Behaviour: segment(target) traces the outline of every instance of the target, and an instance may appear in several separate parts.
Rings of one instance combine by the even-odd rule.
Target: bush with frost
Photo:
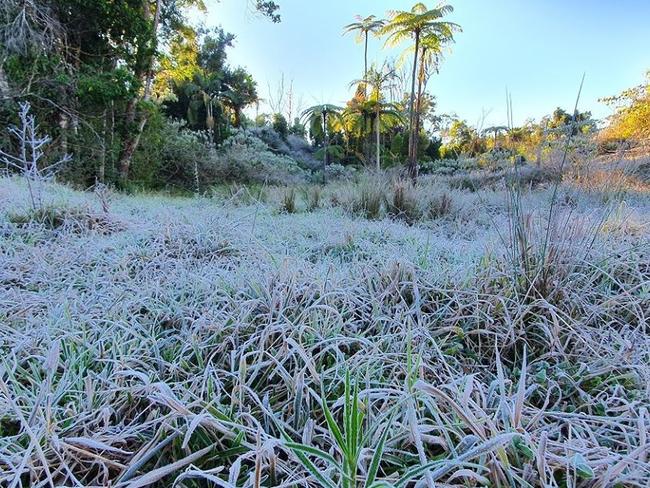
[[[215,156],[212,166],[217,182],[236,182],[249,183],[253,182],[273,184],[296,184],[306,181],[310,174],[300,167],[295,160],[285,155],[274,153],[266,143],[249,130],[236,130],[223,144]]]

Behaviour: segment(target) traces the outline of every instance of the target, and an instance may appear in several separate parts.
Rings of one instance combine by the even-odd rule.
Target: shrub
[[[552,184],[561,181],[562,177],[561,173],[556,169],[545,167],[524,167],[526,168],[519,169],[509,172],[506,176],[506,182],[510,185],[514,184],[525,187],[534,188],[544,184]]]
[[[644,183],[650,184],[650,160],[643,162],[636,167],[632,172],[633,176],[640,180]]]
[[[272,152],[284,155],[290,155],[291,150],[287,142],[273,127],[265,126],[261,127],[255,127],[244,131],[254,136],[264,142]]]
[[[289,130],[288,122],[284,116],[279,113],[273,114],[272,128],[277,133],[282,140],[286,141]]]
[[[328,164],[337,163],[341,162],[345,156],[345,151],[343,147],[339,145],[330,145],[327,149]],[[323,161],[325,157],[325,148],[321,148],[316,151],[315,156],[319,161]]]
[[[487,187],[491,187],[494,188],[503,178],[503,173],[474,172],[474,173],[451,177],[448,181],[449,188],[469,191],[474,192]]]
[[[296,184],[307,181],[309,175],[290,157],[273,153],[266,144],[251,131],[243,130],[238,130],[224,142],[215,159],[213,166],[217,181],[249,183],[253,182],[283,185]]]
[[[356,169],[353,167],[340,165],[342,164],[333,163],[326,166],[325,175],[325,180],[328,182],[343,180],[352,180],[356,173]],[[317,170],[319,171],[314,172],[311,178],[313,182],[319,183],[323,182],[322,169]],[[322,166],[322,162],[317,163]]]
[[[43,158],[52,139],[49,135],[43,136],[39,134],[35,116],[30,114],[31,106],[28,102],[20,103],[18,114],[20,121],[20,126],[10,126],[6,132],[15,139],[16,152],[6,152],[0,148],[0,163],[5,165],[8,170],[17,171],[24,179],[27,185],[32,212],[44,211],[43,191],[45,181],[52,178],[59,166],[70,161],[71,157],[66,153],[59,161],[44,164]]]
[[[501,148],[494,148],[487,152],[482,154],[477,158],[478,166],[491,171],[495,171],[512,166],[514,159],[516,155],[514,151]]]
[[[197,179],[200,191],[213,183],[215,177],[213,163],[215,154],[215,150],[208,141],[206,134],[187,129],[184,121],[172,120],[162,116],[152,117],[143,135],[140,147],[134,156],[131,168],[131,182],[134,187],[142,186],[155,189],[161,189],[166,187],[179,188],[191,191],[197,191]]]

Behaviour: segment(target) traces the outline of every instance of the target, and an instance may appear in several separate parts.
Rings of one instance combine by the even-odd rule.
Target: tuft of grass
[[[319,186],[312,186],[307,190],[306,195],[307,207],[308,211],[314,211],[318,209],[322,206],[322,188]]]
[[[426,211],[426,216],[431,219],[439,219],[443,218],[451,213],[453,206],[453,198],[449,193],[445,192],[431,198],[428,203]]]
[[[392,191],[392,195],[388,207],[388,213],[391,217],[402,220],[411,225],[421,218],[422,214],[419,203],[417,194],[411,183],[399,180],[393,184]]]
[[[26,210],[22,212],[10,212],[7,216],[8,221],[20,228],[27,228],[35,226],[49,230],[56,230],[66,226],[75,232],[94,231],[103,234],[109,234],[123,229],[123,225],[114,219],[108,214],[103,212],[99,214],[80,208],[71,208],[51,205]]]
[[[289,188],[284,191],[280,205],[280,212],[288,214],[293,214],[297,212],[296,196],[296,192],[294,188]]]
[[[380,185],[369,182],[364,182],[356,188],[351,205],[351,209],[353,213],[360,215],[369,220],[374,220],[382,218],[382,211],[386,197]]]
[[[8,214],[8,221],[20,227],[23,227],[31,225],[41,225],[48,229],[56,229],[60,227],[65,223],[68,210],[55,206],[45,206],[35,209],[29,209],[23,212],[12,212]]]

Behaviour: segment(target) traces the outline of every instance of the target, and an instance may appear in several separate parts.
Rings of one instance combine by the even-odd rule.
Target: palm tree
[[[508,128],[507,126],[493,126],[486,128],[483,132],[487,134],[492,133],[494,134],[494,148],[496,149],[498,141],[498,135],[503,132],[507,133],[509,129]]]
[[[394,12],[389,22],[380,29],[379,33],[388,36],[386,44],[393,46],[410,39],[414,39],[414,54],[412,72],[411,88],[409,104],[409,173],[414,182],[417,178],[417,156],[415,140],[418,136],[415,132],[417,124],[415,112],[416,82],[418,63],[421,50],[421,40],[425,37],[438,37],[441,42],[453,40],[453,34],[460,29],[459,25],[450,22],[439,20],[444,16],[453,12],[453,7],[449,5],[444,5],[428,10],[424,3],[418,3],[409,11],[402,11]]]
[[[310,128],[312,135],[322,135],[324,143],[323,174],[323,184],[326,178],[325,171],[328,162],[328,152],[330,132],[330,126],[332,119],[336,119],[340,118],[341,111],[340,107],[330,104],[319,104],[308,108],[301,113],[301,118]]]
[[[362,93],[360,97],[356,96],[349,102],[343,111],[339,122],[340,128],[347,137],[348,147],[353,138],[361,145],[360,151],[358,145],[355,145],[354,149],[359,159],[363,160],[366,165],[370,159],[370,127],[368,123],[371,119],[373,113],[369,103],[365,98]],[[363,83],[359,83],[357,92],[361,91]]]
[[[397,105],[392,103],[387,103],[383,101],[383,91],[389,81],[393,80],[395,76],[394,70],[377,70],[371,68],[367,74],[366,79],[362,80],[364,84],[371,87],[372,91],[369,98],[364,104],[364,111],[371,113],[371,130],[374,126],[376,138],[376,154],[375,161],[377,170],[381,170],[381,126],[393,126],[399,123],[403,123],[403,118]]]
[[[429,78],[432,70],[438,72],[439,63],[442,57],[442,50],[443,40],[436,34],[429,34],[421,39],[420,46],[420,55],[417,94],[415,110],[414,114],[415,120],[415,128],[414,132],[416,136],[412,141],[413,146],[412,151],[414,155],[418,154],[419,135],[421,127],[421,120],[423,96]]]
[[[378,19],[373,15],[363,18],[360,16],[356,16],[357,22],[352,23],[344,27],[344,34],[358,31],[357,38],[356,37],[357,42],[364,42],[364,70],[363,77],[366,78],[368,70],[368,40],[369,34],[378,32],[383,26],[385,22],[384,20]]]
[[[385,23],[383,19],[378,19],[373,14],[364,18],[358,15],[355,17],[357,21],[344,27],[344,34],[353,32],[357,32],[356,42],[364,42],[364,66],[363,79],[367,78],[368,68],[368,41],[370,33],[377,33],[382,28]],[[359,86],[364,90],[361,93],[363,97],[358,96],[360,93],[358,89],[356,98],[365,102],[367,98],[367,88],[365,83]],[[370,159],[370,148],[367,143],[363,153],[366,160]],[[367,125],[368,118],[364,113],[363,120],[363,128]]]

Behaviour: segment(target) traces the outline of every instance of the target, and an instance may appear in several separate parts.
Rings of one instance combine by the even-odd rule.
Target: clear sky
[[[449,20],[459,23],[463,29],[441,67],[440,74],[432,77],[428,90],[438,98],[440,113],[455,113],[476,125],[485,112],[484,124],[506,124],[505,95],[506,85],[512,94],[514,121],[517,125],[530,117],[538,119],[558,106],[572,109],[583,72],[587,74],[579,109],[592,111],[596,117],[604,117],[611,112],[597,98],[615,94],[642,81],[644,74],[650,67],[650,0],[448,0],[455,9]],[[258,83],[260,97],[268,97],[267,83],[275,86],[283,73],[287,81],[293,79],[295,93],[303,99],[303,107],[324,102],[341,104],[351,97],[350,81],[361,77],[363,70],[363,49],[351,35],[342,36],[343,26],[354,21],[355,14],[385,16],[388,10],[409,10],[415,0],[277,0],[281,7],[282,23],[276,24],[252,14],[246,0],[212,0],[208,2],[208,15],[201,20],[207,26],[220,25],[237,36],[235,47],[229,51],[230,63],[248,68]],[[401,51],[383,49],[383,40],[370,38],[369,60],[380,63],[387,58],[395,58]],[[438,2],[424,2],[429,6],[434,7]]]

